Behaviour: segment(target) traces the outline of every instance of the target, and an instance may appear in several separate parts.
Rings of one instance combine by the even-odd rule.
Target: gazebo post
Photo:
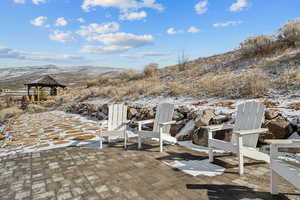
[[[39,86],[35,87],[37,88],[37,100],[39,103],[40,99]]]

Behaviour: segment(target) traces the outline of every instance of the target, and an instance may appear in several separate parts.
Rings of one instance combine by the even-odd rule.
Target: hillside
[[[201,98],[209,97],[228,98],[234,99],[243,98],[274,97],[285,95],[297,95],[300,91],[300,21],[291,21],[279,30],[277,35],[273,36],[262,35],[251,37],[240,43],[240,47],[232,51],[221,54],[189,61],[183,55],[179,60],[178,64],[159,69],[157,64],[153,63],[146,66],[143,72],[131,70],[125,70],[118,74],[110,74],[87,80],[85,88],[76,88],[74,91],[70,90],[68,94],[61,96],[64,102],[81,101],[93,98],[105,98],[115,101],[124,101],[135,100],[146,97],[166,96],[180,97],[178,96]]]
[[[53,65],[46,65],[42,66],[36,66],[4,68],[0,68],[0,88],[19,89],[24,88],[24,83],[37,79],[43,75],[51,75],[56,79],[63,84],[69,85],[92,78],[96,76],[101,76],[99,75],[112,72],[116,72],[122,70],[119,68],[105,67],[85,66],[63,67]]]

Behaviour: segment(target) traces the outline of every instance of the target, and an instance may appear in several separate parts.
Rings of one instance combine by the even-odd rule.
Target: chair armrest
[[[148,120],[138,121],[137,123],[141,125],[145,124],[149,124],[154,122],[154,119],[150,119]]]
[[[265,142],[273,146],[277,146],[278,148],[282,147],[289,148],[300,148],[300,139],[274,139],[270,140],[266,140]]]
[[[123,123],[123,125],[125,125],[129,123],[130,122],[132,121],[130,120],[125,120]]]
[[[225,130],[229,130],[233,129],[233,125],[226,124],[222,124],[220,125],[215,125],[205,126],[201,126],[201,128],[207,129],[209,131],[214,131],[212,132],[216,131]]]
[[[258,129],[246,130],[233,131],[233,135],[234,134],[241,136],[249,135],[254,134],[260,134],[268,132],[268,129],[264,128],[262,128]]]
[[[271,139],[269,140],[265,140],[266,143],[271,144],[290,144],[294,142],[300,142],[300,140],[298,139]]]
[[[154,119],[149,119],[151,120],[145,120],[136,122],[138,123],[138,130],[141,131],[142,131],[142,125],[147,124],[154,123]]]
[[[176,123],[176,121],[170,121],[168,122],[161,123],[158,125],[162,126],[171,125]]]

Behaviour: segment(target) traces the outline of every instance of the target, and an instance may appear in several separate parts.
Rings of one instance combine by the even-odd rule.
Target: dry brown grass
[[[287,106],[289,109],[300,110],[300,102],[294,102],[296,103],[292,103]]]
[[[268,108],[270,108],[277,107],[279,104],[279,102],[275,101],[268,100],[264,100],[264,101],[260,103],[264,105]]]
[[[298,89],[300,88],[300,69],[285,69],[281,76],[278,77],[274,82],[277,86],[278,88],[283,89],[289,90]]]
[[[254,71],[248,71],[250,72],[245,72],[237,74],[230,72],[224,72],[216,74],[212,74],[205,76],[199,80],[198,84],[203,92],[204,91],[207,95],[221,97],[230,97],[234,98],[245,97],[260,97],[266,95],[268,91],[269,85],[267,80],[263,73]]]
[[[23,113],[23,111],[16,106],[14,106],[12,107],[0,110],[0,122],[9,119],[7,118],[11,118],[19,115]]]
[[[108,98],[114,101],[127,101],[137,99],[143,97],[167,95],[171,96],[214,97],[243,98],[247,98],[264,97],[273,89],[295,90],[300,87],[300,71],[297,69],[298,55],[292,56],[297,52],[295,48],[289,46],[283,41],[282,36],[274,37],[263,35],[252,37],[241,43],[241,48],[237,50],[205,58],[201,58],[186,62],[184,68],[179,69],[179,65],[158,69],[158,65],[154,63],[150,64],[145,67],[143,72],[139,72],[132,70],[125,70],[117,74],[107,74],[97,78],[88,81],[84,87],[72,88],[65,93],[56,98],[57,104],[62,104],[70,102],[81,102],[96,97]],[[291,29],[294,35],[298,22],[293,22],[283,27],[280,34],[284,36],[283,32]],[[291,66],[291,61],[295,63],[295,66]],[[242,51],[242,55],[246,55],[249,57],[241,56]],[[294,68],[289,70],[286,68]]]

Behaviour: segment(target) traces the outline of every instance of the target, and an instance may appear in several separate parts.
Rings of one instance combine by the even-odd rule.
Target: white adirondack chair
[[[100,147],[102,150],[103,142],[103,138],[106,137],[108,138],[108,143],[109,141],[109,137],[118,136],[123,136],[124,138],[124,148],[127,148],[127,141],[128,137],[127,128],[127,124],[130,120],[127,120],[127,106],[123,104],[111,104],[113,105],[109,105],[108,120],[104,120],[100,122],[101,124],[102,125],[107,124],[108,127],[107,130],[103,131],[100,132]]]
[[[244,172],[244,156],[252,158],[252,159],[261,160],[269,163],[270,159],[268,155],[258,151],[256,147],[258,140],[259,135],[268,131],[268,129],[261,128],[262,123],[264,119],[265,106],[253,101],[251,102],[246,102],[238,105],[236,118],[234,126],[224,125],[215,125],[202,127],[208,129],[209,139],[208,137],[209,155],[209,161],[213,163],[213,149],[215,148],[234,153],[238,156],[239,162],[239,173],[241,176]],[[232,129],[233,131],[232,137],[230,142],[228,142],[216,139],[213,138],[213,132],[221,130],[229,130]]]
[[[271,172],[270,176],[271,180],[270,179],[271,184],[270,191],[271,189],[271,194],[273,194],[277,195],[278,193],[278,177],[280,176],[282,177],[290,183],[294,185],[296,188],[300,190],[300,169],[295,166],[289,164],[279,159],[278,158],[279,154],[278,153],[278,148],[299,148],[300,150],[300,139],[290,140],[286,139],[288,140],[267,140],[266,142],[270,144],[270,158],[271,156],[270,168]]]
[[[163,103],[158,105],[158,108],[156,114],[155,119],[146,120],[138,122],[138,133],[137,131],[138,137],[138,149],[141,149],[142,145],[142,139],[145,138],[158,138],[160,143],[160,152],[164,151],[163,150],[163,141],[167,139],[165,138],[170,138],[175,140],[176,142],[176,138],[171,137],[169,133],[171,124],[175,124],[176,122],[177,121],[172,121],[172,117],[174,112],[174,105],[172,104],[167,103]],[[154,123],[153,130],[151,131],[143,131],[142,129],[142,125],[147,124],[151,124],[149,123]]]

